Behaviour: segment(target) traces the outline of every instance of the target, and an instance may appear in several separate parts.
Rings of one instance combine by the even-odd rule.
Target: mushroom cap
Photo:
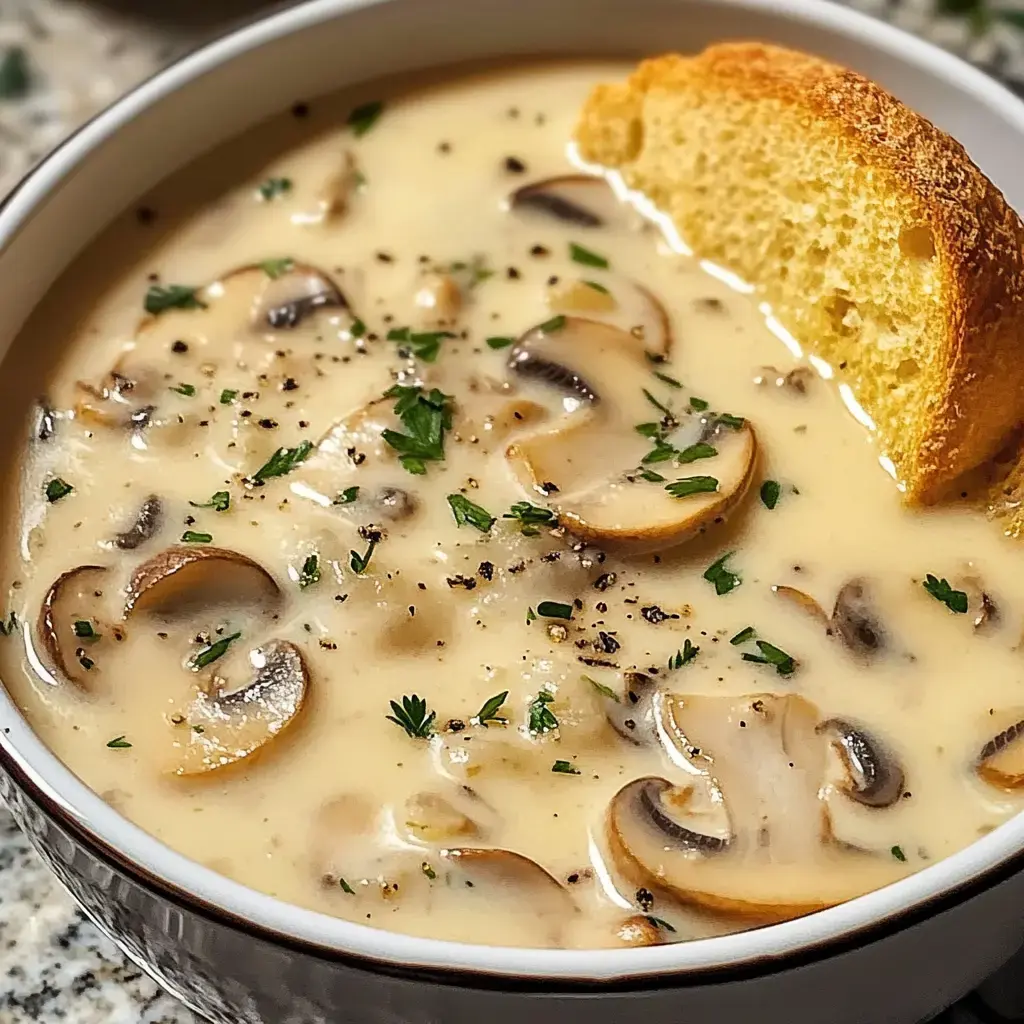
[[[605,178],[583,174],[567,174],[553,177],[526,184],[515,190],[509,197],[509,206],[514,212],[547,217],[571,226],[586,228],[623,227],[628,224],[630,209],[617,197]]]
[[[817,730],[827,736],[843,767],[844,778],[839,787],[846,796],[867,807],[880,808],[889,807],[899,799],[904,789],[904,772],[897,757],[888,746],[862,725],[853,723],[841,718],[832,718],[818,725]]]
[[[96,602],[95,593],[108,571],[106,567],[94,565],[82,565],[62,573],[49,587],[42,603],[37,623],[37,632],[44,658],[57,679],[70,682],[81,688],[87,688],[85,668],[77,668],[68,658],[69,648],[77,644],[72,628],[74,619],[89,619],[87,609]]]
[[[756,472],[758,448],[755,432],[745,420],[739,429],[726,428],[704,420],[693,419],[702,432],[713,431],[713,457],[668,470],[671,463],[657,464],[663,476],[672,471],[681,476],[713,474],[714,489],[675,498],[664,486],[645,481],[629,470],[638,467],[653,445],[635,432],[636,424],[651,417],[644,390],[649,382],[647,362],[632,336],[606,323],[568,316],[556,331],[536,328],[524,335],[512,350],[508,364],[513,373],[561,393],[564,413],[537,431],[515,440],[505,451],[511,469],[525,491],[548,498],[561,524],[585,541],[635,552],[659,550],[680,544],[727,516],[746,497]]]
[[[268,571],[249,557],[225,548],[206,546],[173,546],[162,551],[136,568],[127,583],[124,613],[126,619],[137,613],[174,617],[188,614],[200,609],[225,604],[239,604],[271,605],[281,598],[279,587]]]
[[[1012,791],[1024,787],[1024,712],[1018,711],[1012,713],[1010,723],[983,746],[978,755],[975,766],[975,771],[982,780],[992,785],[1007,791]]]
[[[173,772],[179,776],[201,775],[237,764],[264,749],[287,728],[294,724],[305,703],[309,686],[308,671],[300,649],[289,641],[272,640],[249,654],[255,673],[241,688],[215,696],[199,691],[188,710],[186,720],[189,727],[186,742]]]

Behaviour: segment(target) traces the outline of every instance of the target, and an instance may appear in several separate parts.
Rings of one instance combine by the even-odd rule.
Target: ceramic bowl
[[[0,686],[0,791],[39,851],[89,915],[135,962],[202,1015],[222,1024],[458,1024],[585,1021],[589,1024],[706,1024],[917,1024],[967,991],[1015,951],[1024,935],[1024,815],[1009,822],[968,848],[892,886],[802,919],[723,937],[643,949],[564,951],[471,946],[392,934],[290,906],[237,884],[177,854],[118,815],[43,747]],[[672,49],[691,51],[725,38],[758,38],[805,49],[861,70],[956,136],[1017,208],[1024,208],[1024,104],[982,73],[929,45],[848,9],[810,0],[315,0],[241,29],[178,62],[115,104],[57,150],[9,198],[0,213],[0,350],[5,350],[32,309],[74,257],[126,206],[166,176],[216,144],[295,102],[378,76],[465,61],[528,55],[640,56]],[[4,391],[14,399],[18,384],[0,373]]]

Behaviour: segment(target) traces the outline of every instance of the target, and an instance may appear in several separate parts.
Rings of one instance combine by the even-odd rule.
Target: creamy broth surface
[[[0,637],[2,679],[40,736],[91,787],[155,837],[223,874],[293,903],[390,930],[483,943],[583,947],[685,940],[805,913],[888,883],[962,848],[1019,810],[1024,756],[1007,737],[981,760],[984,746],[1024,717],[1021,652],[1024,552],[968,509],[907,510],[864,425],[825,368],[810,369],[747,293],[676,247],[599,183],[560,190],[544,181],[575,172],[566,149],[581,100],[594,82],[623,75],[616,64],[541,65],[386,91],[380,117],[348,115],[378,94],[323,99],[285,115],[175,177],[114,226],[57,284],[16,343],[13,362],[26,379],[24,426],[1,558],[9,636]],[[574,222],[551,196],[599,210],[602,225]],[[513,191],[537,182],[542,198],[508,204]],[[27,409],[34,391],[47,394],[48,415]],[[391,710],[416,694],[427,707]]]

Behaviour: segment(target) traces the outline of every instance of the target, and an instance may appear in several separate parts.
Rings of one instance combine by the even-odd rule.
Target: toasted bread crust
[[[693,59],[670,55],[643,62],[625,84],[597,87],[586,102],[576,134],[583,158],[621,169],[629,183],[629,164],[643,148],[645,99],[652,92],[698,91],[709,101],[773,100],[827,125],[866,166],[878,172],[878,188],[897,193],[931,229],[939,264],[946,335],[934,339],[939,368],[939,393],[931,396],[916,430],[913,459],[902,468],[909,499],[930,502],[941,498],[958,476],[991,458],[1012,429],[1024,419],[1024,351],[1017,337],[1024,308],[1024,226],[996,187],[975,166],[961,145],[875,84],[855,72],[800,53],[758,43],[735,43],[713,46]]]

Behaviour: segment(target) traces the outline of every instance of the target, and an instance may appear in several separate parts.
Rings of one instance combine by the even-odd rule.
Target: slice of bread
[[[873,83],[854,72],[801,53],[757,43],[715,45],[696,57],[666,56],[643,62],[625,83],[597,86],[586,103],[575,136],[582,158],[618,170],[629,187],[640,190],[671,218],[693,251],[737,273],[756,287],[804,349],[825,359],[875,422],[881,452],[890,458],[911,502],[940,500],[959,476],[990,458],[1024,416],[1024,225],[959,144]]]

